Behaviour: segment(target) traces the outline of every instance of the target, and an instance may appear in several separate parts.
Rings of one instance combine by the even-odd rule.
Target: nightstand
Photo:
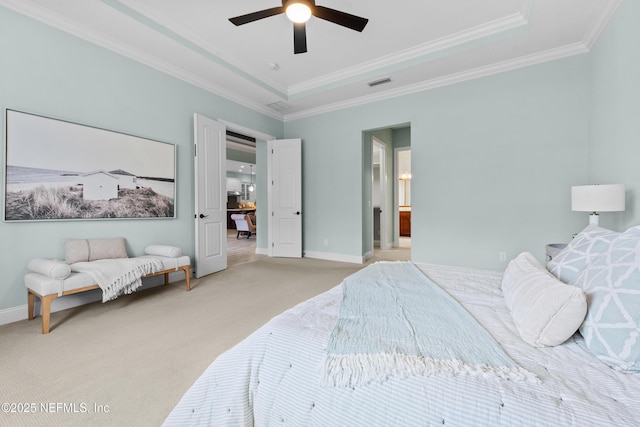
[[[567,246],[567,244],[565,243],[556,243],[552,244],[547,244],[546,247],[546,258],[547,262],[551,261],[559,252]]]

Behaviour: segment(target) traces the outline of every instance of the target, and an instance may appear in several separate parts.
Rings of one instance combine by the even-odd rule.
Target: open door
[[[226,202],[226,126],[214,120],[195,113],[194,117],[195,171],[195,276],[198,278],[227,268],[226,231],[227,227]]]
[[[270,182],[268,199],[269,203],[269,255],[277,257],[291,257],[298,258],[302,257],[302,228],[301,173],[301,139],[296,139],[268,141],[268,182]]]

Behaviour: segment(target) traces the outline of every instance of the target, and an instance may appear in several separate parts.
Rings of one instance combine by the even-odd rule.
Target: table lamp
[[[589,216],[589,225],[599,225],[599,217],[598,212],[617,212],[625,210],[625,189],[623,184],[612,184],[608,185],[593,185],[571,186],[571,210],[581,212],[592,212]]]

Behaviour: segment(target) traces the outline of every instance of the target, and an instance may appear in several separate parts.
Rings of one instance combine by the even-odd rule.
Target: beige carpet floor
[[[95,303],[52,313],[51,334],[41,335],[40,317],[0,326],[0,402],[4,405],[0,414],[0,426],[159,426],[189,387],[218,355],[236,344],[277,314],[340,283],[343,278],[361,269],[362,265],[307,259],[263,258],[248,264],[233,266],[224,271],[192,281],[192,291],[186,292],[182,281],[141,291],[104,304]],[[403,248],[377,252],[367,264],[380,260],[409,260],[411,250]]]

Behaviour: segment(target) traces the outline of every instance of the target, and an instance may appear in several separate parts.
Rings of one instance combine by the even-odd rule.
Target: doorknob
[[[300,215],[300,212],[298,211],[294,214],[299,215]]]
[[[208,217],[208,215],[205,215],[201,213],[199,216],[202,220],[202,218]]]

